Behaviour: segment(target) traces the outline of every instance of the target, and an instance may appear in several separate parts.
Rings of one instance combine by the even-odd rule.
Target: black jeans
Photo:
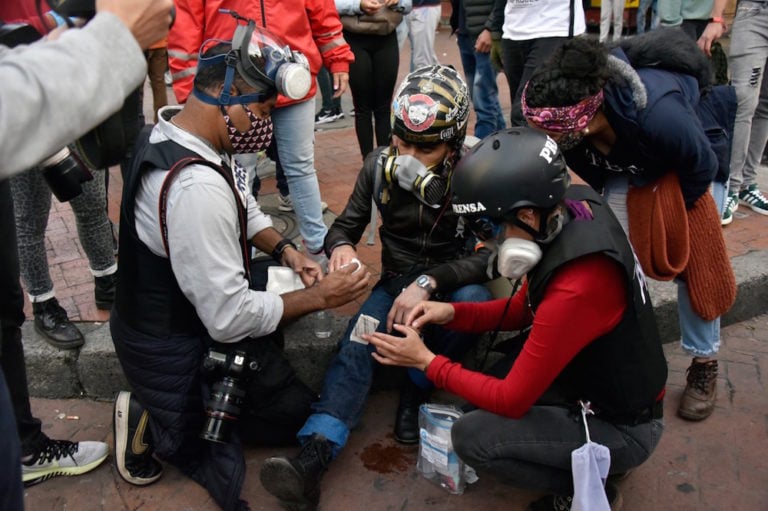
[[[512,106],[511,113],[511,126],[528,126],[521,111],[521,97],[525,86],[538,66],[549,58],[558,47],[566,41],[567,37],[549,37],[527,40],[515,41],[507,39],[501,39],[503,69],[508,81]]]
[[[15,418],[23,455],[29,455],[40,449],[48,439],[41,429],[41,422],[32,416],[29,400],[26,371],[20,326],[24,323],[23,300],[20,278],[12,195],[8,181],[0,181],[0,326],[2,330],[2,344],[0,344],[0,362],[8,388]]]
[[[562,396],[551,387],[522,417],[514,419],[477,409],[463,415],[452,427],[452,442],[459,457],[479,472],[496,478],[515,487],[562,495],[573,495],[573,480],[571,466],[571,453],[586,443],[586,434],[580,412],[575,412],[576,403],[571,407],[542,404],[564,402]],[[624,473],[646,461],[658,444],[663,430],[663,420],[657,419],[634,425],[615,424],[596,416],[589,416],[588,423],[591,440],[609,448],[611,460],[610,474]],[[512,344],[507,355],[486,372],[491,375],[504,379],[522,348],[522,338]]]
[[[399,51],[395,32],[382,36],[351,33],[345,30],[343,34],[354,54],[356,60],[350,65],[349,76],[349,84],[352,95],[355,112],[355,130],[363,159],[376,147],[388,144],[391,130],[390,123],[390,115],[392,96],[396,84],[399,62]],[[374,132],[372,121],[375,126],[376,146],[374,146]]]

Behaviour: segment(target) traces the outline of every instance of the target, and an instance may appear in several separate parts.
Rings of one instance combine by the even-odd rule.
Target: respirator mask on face
[[[441,206],[450,184],[450,178],[441,176],[433,171],[438,165],[427,167],[416,158],[410,155],[399,155],[395,152],[386,159],[384,166],[384,172],[387,183],[396,183],[402,188],[413,193],[416,198],[426,205],[435,209]]]
[[[532,241],[520,238],[511,237],[504,240],[498,248],[497,263],[497,267],[500,274],[505,277],[512,280],[520,279],[539,263],[542,257],[542,251],[538,244]]]

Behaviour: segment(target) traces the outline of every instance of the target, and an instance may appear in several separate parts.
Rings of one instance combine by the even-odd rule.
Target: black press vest
[[[569,199],[588,202],[595,217],[590,221],[569,221],[550,246],[546,247],[543,259],[529,275],[528,299],[534,313],[546,294],[546,288],[550,278],[563,264],[588,254],[603,253],[619,263],[624,270],[629,292],[625,313],[618,325],[609,333],[595,340],[575,356],[554,382],[558,392],[570,402],[587,399],[606,416],[633,416],[651,407],[663,389],[667,378],[667,367],[650,298],[643,275],[621,225],[597,193],[587,186],[572,186],[565,195]]]
[[[124,179],[120,217],[119,284],[117,290],[115,307],[121,319],[131,327],[145,334],[163,337],[171,335],[207,336],[206,330],[192,305],[180,289],[171,268],[169,259],[157,256],[139,239],[135,226],[135,206],[136,194],[144,172],[154,169],[179,169],[188,164],[202,164],[210,167],[224,178],[234,194],[239,211],[241,244],[246,275],[249,274],[246,221],[247,215],[237,195],[236,186],[230,173],[220,166],[204,160],[196,153],[172,141],[149,144],[150,127],[144,127],[136,142],[136,154]]]

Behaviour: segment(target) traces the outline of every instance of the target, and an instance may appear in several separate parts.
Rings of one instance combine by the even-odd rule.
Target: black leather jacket
[[[403,287],[420,274],[428,274],[436,280],[438,292],[449,292],[467,284],[480,283],[488,280],[486,273],[490,251],[484,248],[474,251],[473,240],[462,219],[452,211],[448,199],[442,207],[434,210],[420,202],[412,193],[401,188],[396,184],[388,185],[382,176],[383,163],[389,153],[389,147],[380,147],[368,155],[359,174],[352,194],[344,210],[330,228],[325,240],[325,249],[329,257],[334,248],[346,244],[354,246],[359,242],[371,218],[372,198],[377,203],[382,222],[379,232],[382,245],[382,279],[404,276]]]

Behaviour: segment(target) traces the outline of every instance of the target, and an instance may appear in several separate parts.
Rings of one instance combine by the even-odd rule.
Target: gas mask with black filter
[[[446,172],[447,162],[442,162],[428,167],[416,158],[410,155],[400,155],[396,149],[385,159],[383,171],[386,182],[390,185],[394,183],[413,194],[420,201],[431,208],[438,209],[444,202],[450,185],[450,172]]]

